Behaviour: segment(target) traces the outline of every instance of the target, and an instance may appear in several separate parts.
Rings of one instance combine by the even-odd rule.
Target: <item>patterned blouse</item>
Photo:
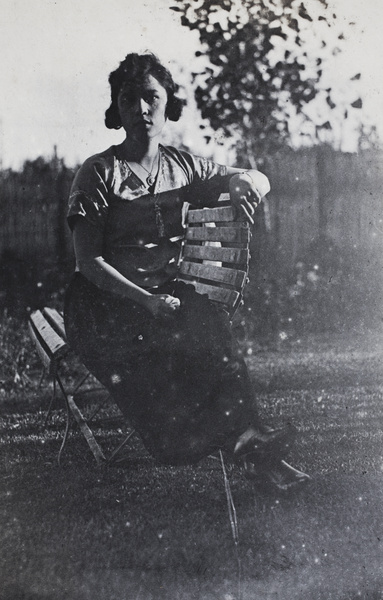
[[[211,206],[216,204],[220,193],[228,191],[229,178],[226,167],[171,147],[159,146],[159,169],[153,186],[149,189],[130,168],[126,160],[122,158],[121,146],[114,146],[87,159],[77,173],[73,183],[69,200],[68,221],[72,230],[76,217],[86,218],[103,236],[103,258],[138,286],[150,288],[163,284],[175,276],[183,231],[183,216],[186,203],[196,206]]]

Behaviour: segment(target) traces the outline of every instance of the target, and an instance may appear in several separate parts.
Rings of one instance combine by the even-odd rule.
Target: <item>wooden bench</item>
[[[250,256],[249,248],[251,233],[249,225],[244,221],[236,220],[233,209],[226,200],[216,208],[189,209],[186,216],[185,233],[178,268],[178,279],[193,284],[199,293],[208,295],[210,300],[223,306],[231,318],[241,303],[244,289],[247,282]],[[53,394],[47,413],[46,422],[56,394],[56,383],[59,387],[65,400],[67,416],[65,430],[58,457],[59,462],[68,437],[71,414],[74,417],[98,464],[111,461],[135,432],[131,431],[108,459],[96,440],[87,420],[83,415],[75,401],[75,394],[90,376],[87,372],[71,390],[66,390],[60,373],[61,362],[71,351],[67,343],[63,317],[56,310],[46,307],[31,313],[28,325],[30,334],[43,364],[45,373],[53,378]]]

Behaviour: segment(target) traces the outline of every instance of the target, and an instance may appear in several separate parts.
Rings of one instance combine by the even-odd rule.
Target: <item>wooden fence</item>
[[[383,207],[382,196],[383,174],[383,153],[368,151],[358,154],[344,154],[325,147],[320,147],[298,152],[284,152],[274,156],[265,164],[265,171],[271,180],[272,190],[268,198],[268,205],[270,217],[270,242],[276,269],[290,269],[298,260],[302,260],[312,244],[321,239],[324,244],[332,242],[342,253],[350,253],[363,261],[369,256],[382,256],[383,246]]]
[[[271,180],[272,190],[268,198],[268,218],[270,225],[268,233],[262,234],[256,253],[265,250],[267,267],[276,275],[291,268],[304,257],[311,244],[320,238],[327,240],[331,239],[338,248],[362,258],[369,256],[381,257],[383,249],[383,221],[381,192],[383,181],[383,153],[368,151],[358,154],[344,154],[325,147],[321,147],[302,151],[284,151],[267,160],[263,168]],[[55,161],[41,172],[3,173],[0,177],[0,257],[12,256],[23,261],[40,261],[45,264],[63,263],[71,259],[72,255],[70,234],[66,224],[66,210],[68,194],[74,171],[65,168],[61,163]]]
[[[53,161],[40,171],[24,169],[23,173],[5,172],[0,175],[0,260],[6,260],[10,257],[31,263],[41,262],[48,265],[67,261],[72,255],[72,245],[68,228],[66,224],[66,214],[69,192],[74,172],[61,164],[57,164]]]

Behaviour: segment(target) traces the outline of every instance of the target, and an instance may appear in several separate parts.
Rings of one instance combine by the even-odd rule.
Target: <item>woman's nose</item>
[[[149,104],[142,98],[140,98],[139,103],[139,107],[142,115],[143,114],[147,114],[149,110]]]

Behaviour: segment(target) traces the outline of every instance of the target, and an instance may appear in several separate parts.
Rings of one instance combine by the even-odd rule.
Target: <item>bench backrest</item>
[[[249,248],[251,236],[250,226],[247,222],[236,219],[234,210],[227,200],[227,195],[222,195],[220,205],[214,208],[193,209],[189,208],[186,218],[186,224],[185,237],[180,259],[178,279],[194,285],[197,292],[208,295],[210,300],[220,303],[228,311],[230,316],[234,314],[241,302],[245,285],[248,280],[250,253]]]

